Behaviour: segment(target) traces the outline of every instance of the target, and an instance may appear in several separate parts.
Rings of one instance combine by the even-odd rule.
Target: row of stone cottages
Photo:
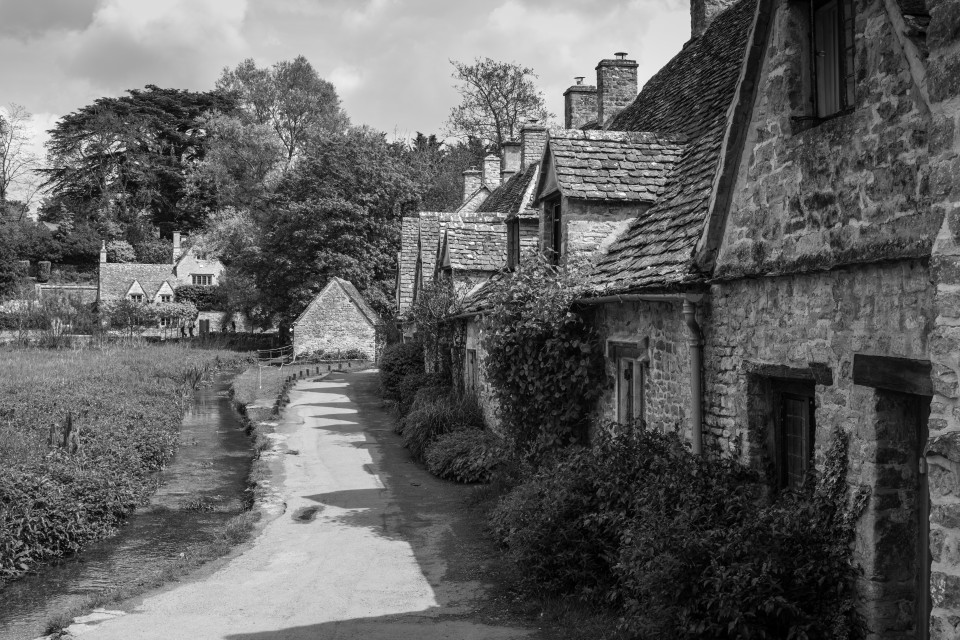
[[[576,84],[565,93],[564,129],[525,126],[519,145],[506,145],[502,159],[488,158],[481,173],[466,174],[464,205],[454,213],[427,213],[404,219],[397,291],[398,312],[404,316],[426,280],[445,277],[472,294],[467,295],[466,342],[452,360],[463,362],[463,385],[476,389],[493,417],[482,365],[483,281],[523,260],[526,250],[540,251],[560,262],[583,252],[595,255],[589,296],[579,302],[604,336],[609,377],[596,418],[643,418],[650,426],[680,429],[696,451],[712,447],[771,471],[769,482],[779,488],[798,484],[838,427],[850,434],[850,482],[871,487],[870,503],[859,524],[856,552],[864,571],[859,587],[871,638],[960,638],[960,68],[960,0],[692,0],[692,38],[637,94],[636,63],[621,55],[598,63],[596,86]]]

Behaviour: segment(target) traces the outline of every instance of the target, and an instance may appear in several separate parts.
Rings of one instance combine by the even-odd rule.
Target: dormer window
[[[170,294],[161,294],[160,297],[160,302],[163,303],[168,303],[172,302],[172,295]]]
[[[144,298],[143,294],[130,294],[130,300],[137,303],[142,303],[144,299]]]
[[[206,274],[192,274],[191,276],[193,285],[201,285],[208,286],[213,284],[213,276]]]
[[[855,102],[855,67],[854,12],[852,0],[811,0],[810,11],[812,67],[812,88],[814,93],[812,97],[816,118],[827,118],[852,108]]]

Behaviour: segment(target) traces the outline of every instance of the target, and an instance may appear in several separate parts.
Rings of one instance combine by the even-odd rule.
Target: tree
[[[343,135],[319,140],[310,152],[281,182],[270,206],[253,215],[259,230],[260,251],[245,265],[230,265],[247,272],[257,284],[265,308],[285,318],[294,318],[334,275],[352,281],[362,292],[392,279],[399,242],[399,219],[406,213],[414,211],[419,203],[417,185],[398,145],[387,143],[384,135],[366,128],[356,128]]]
[[[436,135],[428,135],[418,132],[416,137],[402,150],[419,186],[423,209],[429,211],[444,211],[455,210],[463,202],[463,173],[467,168],[480,166],[486,151],[483,143],[473,136],[464,141],[440,143]]]
[[[517,64],[478,58],[471,64],[451,60],[454,70],[452,76],[457,82],[456,88],[462,99],[461,104],[453,108],[447,121],[448,131],[453,136],[464,138],[471,136],[476,137],[488,145],[493,153],[499,153],[505,141],[518,138],[521,126],[530,119],[543,120],[554,116],[546,110],[543,96],[532,80],[537,77],[531,68],[523,67]]]
[[[131,90],[127,96],[100,98],[92,104],[62,118],[51,131],[47,147],[51,166],[43,171],[51,198],[44,208],[56,211],[59,205],[104,228],[110,236],[122,236],[128,225],[135,224],[190,230],[202,227],[205,206],[184,206],[187,188],[186,179],[191,168],[205,157],[207,132],[203,124],[209,113],[234,111],[235,104],[231,98],[218,92],[194,92],[148,86],[143,90]],[[204,201],[195,194],[192,203]]]
[[[225,68],[216,86],[220,90],[232,93],[238,100],[247,118],[255,124],[267,125],[273,130],[284,150],[286,166],[290,166],[295,159],[305,154],[313,138],[327,134],[342,133],[350,122],[340,106],[340,99],[333,85],[320,77],[304,56],[298,56],[292,61],[281,61],[269,68],[258,68],[253,59],[246,59],[234,69]]]
[[[14,191],[27,205],[38,190],[36,171],[39,167],[39,159],[29,148],[31,136],[28,126],[33,116],[23,107],[12,102],[8,108],[6,118],[0,112],[0,208],[4,207]]]

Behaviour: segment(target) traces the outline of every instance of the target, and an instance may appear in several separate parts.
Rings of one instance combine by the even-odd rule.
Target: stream
[[[136,511],[116,535],[86,548],[83,552],[59,563],[45,566],[0,590],[0,640],[31,640],[43,635],[48,620],[76,605],[89,595],[134,584],[178,563],[214,539],[225,523],[244,509],[246,482],[252,456],[249,443],[239,415],[232,405],[228,392],[234,373],[219,373],[211,383],[197,390],[182,424],[180,446],[174,460],[159,474],[162,484],[146,506]]]

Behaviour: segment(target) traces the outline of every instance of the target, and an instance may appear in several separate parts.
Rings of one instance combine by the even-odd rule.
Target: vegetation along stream
[[[4,640],[28,640],[42,635],[49,621],[100,594],[134,589],[139,585],[155,583],[181,566],[190,564],[198,554],[206,553],[210,545],[222,537],[228,521],[245,509],[246,482],[251,460],[251,449],[239,415],[231,403],[228,391],[233,374],[218,374],[211,385],[202,386],[195,392],[192,405],[183,420],[179,448],[173,461],[158,476],[159,488],[146,506],[138,510],[115,536],[90,546],[78,555],[7,584],[0,592],[0,637]]]

